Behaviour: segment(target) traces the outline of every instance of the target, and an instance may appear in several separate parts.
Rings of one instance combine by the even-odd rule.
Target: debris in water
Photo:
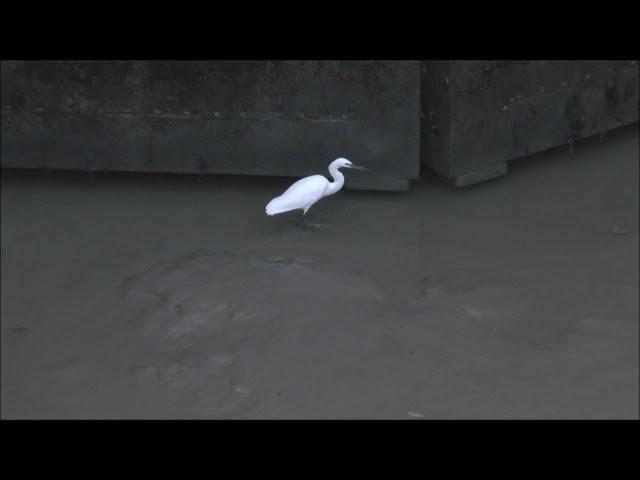
[[[467,305],[461,305],[462,307],[467,313],[473,317],[478,318],[482,318],[483,316],[482,312]]]
[[[248,395],[248,394],[252,393],[252,390],[244,386],[237,386],[235,389],[236,392],[244,395]]]
[[[407,412],[407,414],[409,417],[418,418],[424,418],[424,415],[421,414],[416,412]]]
[[[618,225],[614,225],[611,229],[611,233],[612,233],[615,235],[625,235],[627,232],[628,234],[628,229],[626,227]]]
[[[308,264],[310,263],[314,263],[314,259],[312,257],[302,256],[300,257],[295,257],[294,260],[300,263],[304,263]]]

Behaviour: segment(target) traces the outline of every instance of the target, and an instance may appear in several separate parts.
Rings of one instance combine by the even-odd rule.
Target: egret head
[[[349,168],[363,170],[368,170],[364,167],[362,167],[354,164],[350,161],[348,159],[344,158],[341,157],[333,161],[332,164],[336,166],[338,168]]]

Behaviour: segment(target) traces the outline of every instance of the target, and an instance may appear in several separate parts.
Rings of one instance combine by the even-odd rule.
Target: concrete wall
[[[639,78],[637,61],[427,61],[422,64],[422,163],[459,187],[507,173],[507,161],[562,144],[569,144],[577,140],[638,121],[639,115]]]
[[[457,186],[464,186],[507,173],[507,161],[638,121],[638,61],[91,61],[2,61],[1,77],[2,167],[294,176],[323,172],[330,161],[341,155],[373,169],[370,173],[350,172],[346,187],[395,190],[408,189],[410,180],[419,177],[420,162]]]
[[[341,155],[372,168],[374,173],[366,176],[358,172],[349,176],[347,186],[358,188],[404,189],[419,175],[419,74],[418,61],[5,61],[1,69],[2,167],[299,176],[324,171],[331,160]]]

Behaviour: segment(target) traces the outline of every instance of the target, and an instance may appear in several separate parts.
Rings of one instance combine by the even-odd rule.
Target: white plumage
[[[345,158],[338,158],[329,165],[329,171],[333,178],[332,182],[322,175],[313,175],[299,180],[289,187],[284,193],[270,201],[266,206],[266,211],[267,215],[273,215],[300,209],[305,215],[310,207],[323,197],[331,195],[339,191],[344,186],[344,175],[338,170],[341,168],[352,168],[365,170],[365,168],[357,166]]]

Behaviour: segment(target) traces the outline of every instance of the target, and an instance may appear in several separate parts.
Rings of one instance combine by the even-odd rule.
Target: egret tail
[[[296,207],[291,207],[288,202],[280,197],[276,197],[269,202],[266,207],[266,211],[267,215],[271,216],[277,214],[287,212],[296,209]]]

